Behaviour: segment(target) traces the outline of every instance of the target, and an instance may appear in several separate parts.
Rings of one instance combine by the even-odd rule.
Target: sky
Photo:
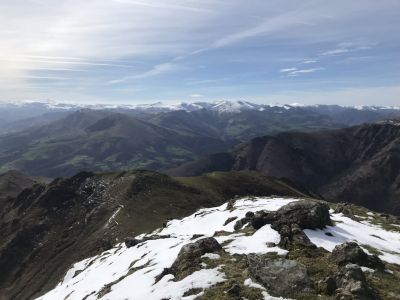
[[[49,100],[63,102],[102,103],[136,103],[227,100],[244,100],[265,104],[286,103],[360,105],[400,105],[400,0],[309,1],[269,0],[55,0],[0,0],[0,101]]]

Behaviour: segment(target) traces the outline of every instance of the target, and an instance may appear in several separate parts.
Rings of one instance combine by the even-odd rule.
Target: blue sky
[[[339,1],[209,0],[84,0],[16,0],[12,1],[0,0],[0,17],[2,24],[0,31],[0,99],[4,101],[39,100],[49,99],[64,102],[109,103],[133,103],[222,100],[246,100],[261,103],[334,103],[348,105],[374,104],[381,105],[400,105],[400,1],[394,0],[371,1],[367,0]]]

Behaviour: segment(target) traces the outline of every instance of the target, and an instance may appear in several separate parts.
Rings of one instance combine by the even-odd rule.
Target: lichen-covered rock
[[[275,212],[275,219],[272,223],[271,227],[274,229],[279,231],[282,226],[285,225],[297,224],[301,229],[321,229],[328,225],[332,225],[329,213],[329,207],[327,204],[320,202],[308,200],[302,200],[289,203],[290,204],[285,205]]]
[[[253,254],[249,254],[248,257],[248,267],[250,272],[271,294],[279,296],[287,296],[296,292],[313,292],[313,284],[310,278],[306,267],[300,263],[295,261],[282,258],[268,258]]]
[[[335,292],[335,299],[344,300],[354,300],[377,300],[381,298],[377,295],[374,291],[368,284],[366,280],[365,276],[363,272],[359,266],[354,264],[348,264],[335,276],[336,284],[337,288]]]
[[[268,212],[262,211],[258,212],[253,216],[251,218],[251,223],[254,229],[258,229],[267,224],[271,224],[272,228],[278,231],[283,227],[281,226],[296,224],[302,229],[321,229],[328,225],[332,225],[329,213],[329,206],[326,204],[321,202],[309,200],[301,200],[299,201],[295,201],[283,206],[279,210],[272,212]]]
[[[219,252],[222,248],[215,238],[211,237],[207,237],[209,238],[204,238],[192,243],[187,244],[182,247],[177,257],[172,265],[169,272],[173,274],[177,277],[182,278],[190,274],[195,271],[201,260],[201,256],[207,253]]]
[[[333,212],[337,213],[341,213],[346,216],[352,218],[354,218],[354,213],[352,208],[352,204],[350,203],[338,203],[336,206],[335,211]]]
[[[384,263],[380,260],[378,256],[374,255],[369,255],[363,251],[363,250],[357,243],[353,242],[349,242],[342,244],[338,245],[332,250],[331,258],[334,262],[340,266],[343,266],[350,263],[375,269],[384,270]]]
[[[293,245],[295,247],[301,246],[300,247],[316,248],[316,245],[312,243],[310,239],[308,237],[303,231],[297,224],[292,224],[290,225],[283,225],[279,231],[281,239],[280,238],[279,246],[282,248],[287,249],[291,249]]]

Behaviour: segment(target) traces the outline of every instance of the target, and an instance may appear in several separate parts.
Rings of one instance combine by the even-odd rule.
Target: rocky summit
[[[397,299],[400,292],[400,227],[387,224],[379,214],[354,206],[352,211],[357,211],[357,216],[348,216],[334,211],[337,205],[302,197],[245,197],[235,199],[216,207],[200,209],[193,214],[182,219],[171,220],[154,231],[131,237],[96,255],[74,263],[54,288],[37,299],[43,300],[62,299],[263,299],[361,299],[365,300],[386,299]],[[303,236],[307,244],[298,242],[296,236]]]

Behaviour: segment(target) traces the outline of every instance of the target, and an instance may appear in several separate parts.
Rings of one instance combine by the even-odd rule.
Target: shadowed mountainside
[[[256,170],[270,176],[287,178],[304,186],[320,194],[325,198],[332,201],[344,201],[356,203],[375,210],[400,214],[400,126],[389,124],[369,124],[343,129],[308,133],[292,132],[282,133],[272,136],[259,137],[238,146],[231,152],[212,155],[197,161],[166,171],[166,173],[176,176],[191,176],[218,170]]]

